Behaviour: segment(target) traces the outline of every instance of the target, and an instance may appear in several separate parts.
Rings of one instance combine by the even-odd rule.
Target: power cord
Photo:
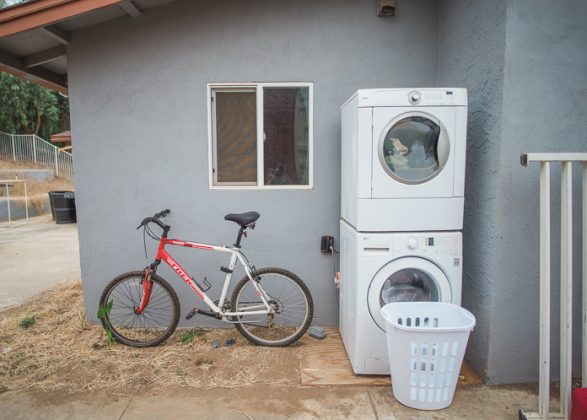
[[[340,254],[340,252],[339,251],[335,249],[333,245],[330,245],[329,249],[330,249],[332,257],[332,258],[333,278],[338,288],[339,284],[339,279],[337,275],[336,266],[336,261],[335,254]]]

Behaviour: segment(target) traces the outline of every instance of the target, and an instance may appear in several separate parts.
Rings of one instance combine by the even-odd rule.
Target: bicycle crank
[[[196,308],[192,309],[186,316],[185,319],[188,320],[198,314],[219,319],[221,318],[221,315],[212,311],[203,310],[196,307]]]

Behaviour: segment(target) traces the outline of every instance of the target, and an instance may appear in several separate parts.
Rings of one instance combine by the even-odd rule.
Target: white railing
[[[67,152],[62,151],[52,144],[34,134],[28,135],[18,135],[5,133],[0,131],[0,159],[21,162],[27,162],[34,163],[55,171],[55,176],[58,176],[73,180],[73,167],[72,154]]]
[[[587,153],[533,153],[521,155],[521,164],[526,167],[529,162],[540,162],[540,339],[539,408],[537,413],[521,413],[521,418],[530,419],[566,419],[570,418],[572,382],[572,266],[573,262],[572,177],[572,162],[582,162],[582,209],[583,213],[582,252],[583,271],[582,276],[582,386],[587,388]],[[560,285],[560,412],[551,414],[549,405],[550,391],[550,335],[551,241],[551,224],[550,163],[561,163],[561,243],[560,256],[561,260]]]

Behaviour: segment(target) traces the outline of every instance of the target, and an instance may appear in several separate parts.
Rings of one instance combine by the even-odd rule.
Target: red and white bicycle
[[[256,212],[226,215],[224,219],[237,223],[240,227],[236,242],[232,247],[211,245],[175,239],[168,239],[168,233],[171,227],[160,220],[171,212],[167,209],[143,220],[137,229],[144,227],[145,233],[160,241],[154,261],[143,270],[121,274],[110,282],[103,291],[100,301],[100,308],[110,307],[101,320],[105,328],[111,330],[113,336],[118,342],[131,346],[142,347],[159,345],[176,330],[180,314],[180,304],[176,293],[169,283],[157,274],[157,268],[163,260],[187,283],[209,308],[210,310],[194,309],[186,316],[187,320],[197,314],[208,316],[233,324],[244,337],[255,344],[267,346],[288,346],[300,338],[308,328],[313,318],[313,301],[308,288],[298,276],[284,269],[271,267],[258,269],[251,265],[241,250],[241,239],[249,228],[254,229],[256,220],[261,216]],[[213,301],[206,293],[212,285],[205,279],[200,283],[187,273],[175,259],[164,248],[168,245],[179,246],[230,254],[229,266],[220,268],[226,274],[219,301]],[[229,287],[237,263],[241,264],[246,274],[235,286],[231,298],[227,299]],[[163,231],[160,237],[156,236],[150,228],[150,224],[158,225]]]

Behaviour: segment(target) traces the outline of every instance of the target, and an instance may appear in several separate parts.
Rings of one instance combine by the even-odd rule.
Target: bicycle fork
[[[151,279],[151,273],[152,269],[150,266],[145,269],[145,274],[142,282],[143,286],[143,291],[139,305],[135,310],[135,313],[139,315],[142,313],[149,303],[152,289],[153,287],[153,282]]]

